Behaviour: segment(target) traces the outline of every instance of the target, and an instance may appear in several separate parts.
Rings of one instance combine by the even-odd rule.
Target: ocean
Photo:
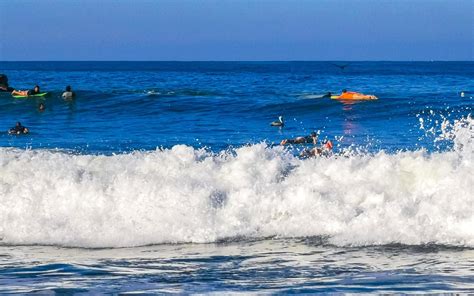
[[[10,87],[27,90],[38,84],[49,96],[15,100],[9,93],[0,93],[0,293],[76,294],[101,293],[402,293],[474,293],[474,176],[473,172],[474,138],[474,62],[292,62],[0,62],[0,73],[8,75]],[[302,157],[300,153],[314,144],[280,145],[281,140],[318,133],[318,147],[325,139],[334,143],[332,152],[320,157]],[[342,101],[319,97],[328,92],[338,94],[344,89],[375,95],[380,99],[371,101]],[[19,121],[31,131],[28,135],[14,136],[6,132]],[[68,84],[76,93],[75,100],[62,100],[61,93]],[[280,115],[284,117],[284,127],[270,126]],[[41,102],[47,107],[42,113],[37,108]]]

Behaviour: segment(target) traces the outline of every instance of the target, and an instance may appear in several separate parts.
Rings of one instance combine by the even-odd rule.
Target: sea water
[[[0,290],[6,293],[57,293],[241,292],[278,293],[301,292],[474,292],[474,193],[473,156],[474,121],[473,116],[474,62],[352,62],[343,71],[331,62],[0,62],[0,72],[8,75],[11,87],[28,90],[37,84],[50,95],[44,98],[15,99],[0,92],[0,199]],[[299,153],[313,145],[279,146],[282,139],[308,135],[312,131],[334,143],[332,155],[303,159]],[[343,88],[378,96],[377,101],[345,102],[317,97],[328,92],[339,93]],[[29,135],[11,136],[5,132],[18,121],[30,129]],[[67,84],[76,92],[75,100],[63,100],[60,95]],[[282,128],[269,126],[282,115],[286,124]],[[37,110],[41,102],[47,107],[43,113]]]

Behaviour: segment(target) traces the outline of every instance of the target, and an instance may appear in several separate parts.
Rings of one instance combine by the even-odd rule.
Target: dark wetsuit
[[[35,90],[33,89],[29,90],[28,89],[27,95],[30,96],[36,94],[40,93],[39,92],[35,92]]]
[[[287,142],[288,144],[309,143],[313,143],[313,137],[309,136],[305,136],[307,137],[304,137],[304,141],[302,142],[298,141],[297,138],[293,139],[288,139]]]
[[[9,92],[11,93],[14,89],[10,87],[4,86],[0,86],[0,92]]]
[[[323,98],[331,98],[331,95],[333,95],[329,92],[327,93],[326,94],[321,97]]]
[[[29,132],[27,131],[26,127],[19,125],[21,126],[16,126],[12,128],[9,130],[9,134],[25,134]]]

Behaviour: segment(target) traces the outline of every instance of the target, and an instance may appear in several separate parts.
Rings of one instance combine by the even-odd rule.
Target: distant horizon
[[[0,60],[0,63],[9,62],[7,63],[16,62],[165,62],[188,63],[210,62],[237,63],[259,63],[261,62],[266,63],[293,62],[347,62],[351,63],[356,62],[395,62],[393,63],[402,62],[424,62],[428,63],[433,62],[474,62],[474,59],[470,60]]]

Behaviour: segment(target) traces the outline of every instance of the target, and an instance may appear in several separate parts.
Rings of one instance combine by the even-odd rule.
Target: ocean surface
[[[235,293],[361,293],[474,292],[474,117],[474,62],[54,62],[0,62],[0,73],[8,75],[10,87],[30,90],[36,83],[50,95],[43,98],[14,99],[7,93],[0,93],[0,293]],[[303,159],[299,154],[313,144],[280,146],[283,139],[307,135],[314,130],[322,141],[329,138],[335,146],[329,155]],[[344,89],[378,96],[376,101],[343,102],[317,96],[330,92],[338,94]],[[31,130],[29,135],[13,136],[6,132],[18,121]],[[70,84],[77,95],[73,101],[63,101],[60,93]],[[282,115],[286,124],[281,128],[269,125]],[[43,113],[37,110],[41,102],[47,107]]]

